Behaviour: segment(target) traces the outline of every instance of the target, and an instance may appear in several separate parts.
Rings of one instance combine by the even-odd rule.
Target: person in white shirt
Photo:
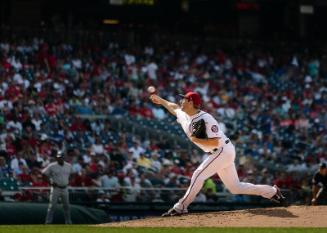
[[[18,152],[16,156],[11,160],[10,165],[11,169],[13,170],[16,175],[20,174],[20,166],[19,166],[20,164],[26,167],[27,165],[26,161],[22,156],[20,152]]]
[[[156,80],[157,79],[157,75],[156,72],[158,68],[157,64],[154,62],[152,62],[148,64],[146,68],[147,68],[147,73],[149,78],[153,80]]]
[[[32,123],[35,127],[36,132],[37,131],[40,131],[41,130],[42,120],[40,116],[39,112],[35,112],[32,119]]]
[[[133,153],[133,154],[132,158],[135,159],[139,159],[140,155],[140,154],[145,152],[145,150],[138,142],[134,142],[134,144],[131,148],[130,147],[128,151]]]
[[[187,209],[201,189],[205,180],[217,173],[224,184],[231,193],[236,194],[258,195],[284,205],[285,199],[277,186],[261,185],[255,185],[250,183],[240,182],[235,165],[235,148],[231,141],[226,136],[213,116],[208,113],[201,110],[202,101],[200,95],[195,92],[189,92],[185,95],[181,95],[183,99],[181,100],[180,105],[168,101],[155,94],[151,94],[150,98],[153,103],[163,106],[172,114],[177,117],[177,121],[181,126],[189,139],[196,145],[209,155],[199,166],[195,171],[192,176],[191,182],[188,189],[185,194],[172,208],[162,215],[164,217],[180,215],[188,213]],[[192,136],[192,124],[202,119],[205,120],[207,139],[202,139]]]
[[[95,142],[91,147],[91,151],[95,153],[96,155],[100,155],[105,154],[105,152],[103,144],[101,142],[99,137],[96,137],[96,141]]]
[[[114,189],[118,189],[120,187],[118,178],[115,176],[113,171],[108,171],[107,173],[100,177],[101,187],[105,188]],[[110,190],[110,192],[113,192],[113,190]]]

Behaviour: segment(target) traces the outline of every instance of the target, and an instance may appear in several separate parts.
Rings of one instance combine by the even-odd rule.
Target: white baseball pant
[[[187,208],[193,201],[198,193],[202,188],[204,181],[212,176],[217,173],[224,184],[229,191],[234,194],[239,194],[256,195],[264,197],[269,199],[275,195],[277,191],[276,188],[268,185],[255,185],[250,183],[240,182],[236,169],[234,159],[235,161],[235,146],[230,142],[227,144],[225,144],[203,161],[193,174],[190,185],[184,196],[174,205],[174,209],[180,212],[187,212]]]

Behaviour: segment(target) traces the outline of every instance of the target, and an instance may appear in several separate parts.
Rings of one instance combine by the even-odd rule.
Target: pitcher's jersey
[[[213,116],[206,112],[202,111],[192,116],[187,115],[185,112],[180,109],[176,109],[178,110],[175,110],[177,119],[177,121],[182,127],[187,136],[190,138],[190,137],[192,133],[192,123],[196,122],[202,118],[205,122],[206,126],[206,131],[208,138],[218,138],[221,143],[221,138],[223,141],[227,138],[223,132],[220,128],[218,123],[213,117]],[[209,152],[216,148],[216,147],[205,146],[198,143],[194,143],[205,152]]]

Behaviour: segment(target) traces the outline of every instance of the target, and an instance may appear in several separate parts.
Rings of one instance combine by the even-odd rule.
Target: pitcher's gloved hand
[[[195,138],[206,139],[208,138],[206,131],[206,127],[205,122],[202,118],[201,120],[192,123],[192,136],[197,137]]]

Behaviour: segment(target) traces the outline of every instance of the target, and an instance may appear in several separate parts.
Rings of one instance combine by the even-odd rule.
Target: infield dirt
[[[252,209],[233,211],[227,211],[204,213],[194,213],[181,216],[162,218],[164,217],[150,217],[145,219],[114,223],[101,224],[98,226],[107,227],[190,227],[194,228],[195,227],[327,227],[327,206],[292,206],[288,207],[269,208],[259,209]]]

